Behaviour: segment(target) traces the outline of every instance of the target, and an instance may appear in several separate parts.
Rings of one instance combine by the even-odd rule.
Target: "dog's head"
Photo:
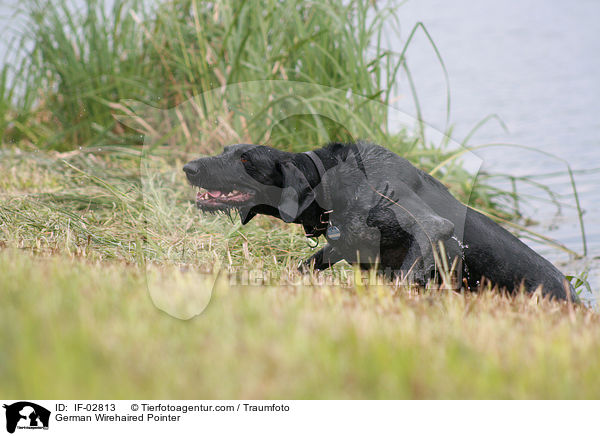
[[[304,174],[293,161],[295,154],[282,151],[269,147],[250,144],[239,144],[225,147],[220,155],[193,160],[182,167],[190,183],[200,188],[196,198],[196,205],[200,210],[212,212],[235,210],[239,212],[244,225],[258,213],[270,215],[280,218],[287,222],[295,221],[314,199],[314,194]]]

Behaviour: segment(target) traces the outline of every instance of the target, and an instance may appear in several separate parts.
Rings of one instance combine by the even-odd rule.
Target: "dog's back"
[[[482,277],[490,280],[494,285],[511,290],[518,287],[522,284],[528,292],[534,292],[541,284],[543,295],[547,295],[553,298],[566,299],[571,296],[572,300],[577,301],[577,295],[562,273],[555,266],[501,226],[482,214],[469,208],[465,225],[464,239],[465,247],[464,252],[468,270],[468,279],[470,286],[477,286]]]
[[[464,275],[472,289],[477,289],[483,276],[499,288],[505,288],[511,291],[523,285],[527,291],[532,292],[542,285],[542,293],[553,298],[566,299],[570,296],[573,300],[577,301],[577,295],[562,273],[551,263],[493,220],[459,202],[442,183],[427,173],[413,166],[409,161],[378,145],[360,142],[356,144],[361,153],[367,173],[372,178],[384,177],[391,172],[384,167],[392,166],[402,182],[408,185],[419,197],[426,204],[442,217],[451,221],[454,225],[455,237],[462,242],[464,258]]]

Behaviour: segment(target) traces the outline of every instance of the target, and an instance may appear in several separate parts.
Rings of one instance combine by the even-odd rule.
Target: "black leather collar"
[[[304,152],[312,161],[317,169],[319,176],[319,183],[322,193],[322,200],[323,204],[318,205],[326,210],[319,216],[319,224],[309,229],[305,226],[305,235],[308,237],[313,237],[317,236],[326,230],[330,223],[329,215],[334,211],[331,209],[332,204],[328,186],[324,181],[324,177],[326,170],[322,161],[314,151],[307,151],[309,152]]]

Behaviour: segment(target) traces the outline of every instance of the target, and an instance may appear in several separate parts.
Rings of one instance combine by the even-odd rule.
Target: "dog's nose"
[[[190,162],[186,164],[185,164],[183,168],[183,171],[189,176],[195,175],[198,171],[198,167],[194,162]]]

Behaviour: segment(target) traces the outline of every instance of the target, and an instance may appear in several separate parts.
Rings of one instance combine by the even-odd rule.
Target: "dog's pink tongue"
[[[219,191],[208,191],[208,193],[211,197],[216,198],[221,196],[221,192]]]

